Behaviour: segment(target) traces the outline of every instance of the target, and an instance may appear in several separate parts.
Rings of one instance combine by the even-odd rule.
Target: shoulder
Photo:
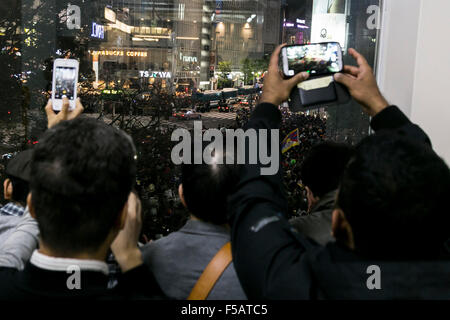
[[[0,267],[0,284],[1,282],[0,291],[0,300],[7,300],[14,299],[15,294],[14,293],[17,283],[18,279],[17,278],[20,272],[19,270],[12,268],[10,268]]]

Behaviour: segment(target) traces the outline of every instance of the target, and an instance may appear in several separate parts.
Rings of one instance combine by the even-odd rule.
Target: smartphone
[[[302,72],[308,72],[312,76],[334,74],[342,71],[343,67],[342,50],[340,44],[337,42],[329,42],[325,43],[319,43],[303,45],[284,46],[281,51],[283,72],[286,77],[291,77]]]
[[[77,92],[77,88],[79,68],[79,64],[78,60],[70,59],[56,59],[54,62],[53,72],[52,91],[52,100],[53,110],[58,111],[62,110],[62,100],[65,95],[69,100],[69,110],[73,110],[76,106]]]

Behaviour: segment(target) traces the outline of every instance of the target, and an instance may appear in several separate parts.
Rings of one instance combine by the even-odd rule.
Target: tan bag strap
[[[205,269],[192,290],[187,300],[206,300],[212,289],[222,274],[232,261],[231,244],[232,243],[228,242],[220,249]]]

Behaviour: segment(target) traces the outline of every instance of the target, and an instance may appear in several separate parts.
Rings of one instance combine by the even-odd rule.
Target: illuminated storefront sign
[[[142,51],[133,51],[113,50],[100,50],[98,51],[89,51],[91,55],[104,56],[118,56],[137,57],[148,57],[148,52]]]
[[[172,78],[172,73],[170,72],[149,71],[148,71],[140,71],[140,76],[144,78],[159,78],[168,79]]]
[[[183,55],[181,52],[180,55],[180,60],[184,61],[182,62],[194,63],[198,63],[198,58],[195,56],[189,56]]]
[[[92,32],[91,37],[100,39],[104,39],[104,26],[98,24],[94,22],[92,24]]]
[[[108,8],[105,7],[105,19],[106,19],[114,23],[116,22],[116,13],[112,10]]]

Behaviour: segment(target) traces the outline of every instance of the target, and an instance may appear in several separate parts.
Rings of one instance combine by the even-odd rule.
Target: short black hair
[[[10,180],[10,182],[12,185],[12,201],[17,202],[23,205],[24,206],[26,206],[27,197],[29,192],[29,182],[11,175],[6,175],[6,178]]]
[[[350,145],[332,142],[324,142],[313,147],[308,153],[301,166],[300,173],[302,184],[309,187],[315,196],[320,198],[332,191],[338,188],[340,179],[348,162],[354,153],[354,149]]]
[[[448,199],[450,199],[450,171],[447,165],[430,147],[397,135],[393,131],[365,138],[356,150],[356,154],[349,163],[341,182],[337,199],[337,206],[342,209],[352,227],[356,250],[363,255],[378,259],[403,260],[435,259],[440,257],[445,243],[450,237],[450,212],[448,208]]]
[[[233,164],[226,164],[227,153],[216,155],[223,158],[223,164],[208,165],[204,163],[202,164],[182,164],[181,167],[183,191],[184,197],[188,210],[196,217],[204,221],[219,225],[227,224],[227,198],[233,191],[237,182],[237,166]],[[203,151],[209,143],[203,142]],[[192,152],[192,159],[191,163],[193,163],[194,152]]]
[[[126,202],[135,180],[136,170],[134,147],[128,136],[119,130],[94,119],[79,119],[63,122],[46,132],[35,148],[31,165],[31,177],[30,186],[32,194],[32,204],[36,214],[42,240],[54,251],[64,255],[82,252],[95,252],[115,225]]]

